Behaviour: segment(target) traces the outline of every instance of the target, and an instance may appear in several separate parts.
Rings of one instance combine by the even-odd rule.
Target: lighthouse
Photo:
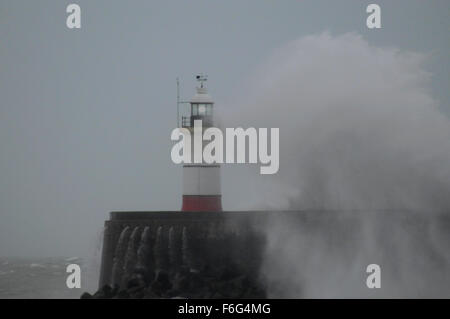
[[[202,163],[183,164],[183,182],[182,211],[209,211],[213,212],[222,211],[221,196],[220,169],[220,164],[207,164],[202,159]],[[213,111],[214,103],[205,86],[206,76],[200,75],[196,77],[199,84],[196,89],[196,93],[188,103],[190,107],[190,114],[182,117],[181,126],[189,131],[192,137],[194,134],[194,124],[201,120],[203,130],[214,126]],[[196,151],[203,151],[203,146]],[[195,150],[191,153],[194,155]]]

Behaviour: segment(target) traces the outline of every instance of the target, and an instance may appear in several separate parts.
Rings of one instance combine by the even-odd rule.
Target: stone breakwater
[[[98,299],[125,299],[132,298],[136,299],[177,298],[256,298],[266,298],[265,290],[256,277],[249,275],[242,274],[241,270],[231,265],[227,265],[216,271],[212,271],[207,269],[197,272],[193,272],[186,269],[181,269],[174,275],[162,270],[149,275],[137,272],[123,285],[104,286],[93,295],[85,293],[80,297],[83,299],[89,299],[93,298]]]
[[[265,298],[265,291],[259,276],[264,240],[258,229],[257,217],[261,217],[264,213],[239,212],[112,212],[110,220],[105,222],[105,228],[99,291],[92,296],[86,293],[81,297],[86,298],[173,298],[177,297],[194,298]]]

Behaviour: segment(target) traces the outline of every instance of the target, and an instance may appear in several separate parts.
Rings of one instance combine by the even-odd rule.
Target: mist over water
[[[265,227],[268,243],[262,274],[267,280],[271,297],[450,297],[450,120],[440,109],[429,88],[430,75],[426,70],[427,55],[395,49],[373,47],[360,36],[353,33],[336,36],[325,33],[301,38],[279,49],[261,65],[243,93],[244,99],[237,99],[222,108],[221,120],[224,127],[280,127],[280,171],[274,176],[260,176],[256,168],[248,167],[233,176],[233,183],[254,191],[240,206],[248,208],[310,210],[301,220],[274,219]],[[366,288],[366,266],[371,263],[380,264],[382,271],[382,289]]]

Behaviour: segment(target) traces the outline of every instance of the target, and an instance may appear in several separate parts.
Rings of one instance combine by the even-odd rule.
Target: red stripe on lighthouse
[[[204,195],[183,195],[182,211],[222,211],[221,195],[210,195],[212,196]]]

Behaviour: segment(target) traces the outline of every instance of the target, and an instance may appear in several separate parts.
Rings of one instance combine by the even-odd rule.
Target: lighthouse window
[[[212,104],[200,104],[194,103],[196,104],[192,104],[192,116],[212,116]]]
[[[192,104],[192,114],[193,116],[197,116],[198,114],[198,104]]]

